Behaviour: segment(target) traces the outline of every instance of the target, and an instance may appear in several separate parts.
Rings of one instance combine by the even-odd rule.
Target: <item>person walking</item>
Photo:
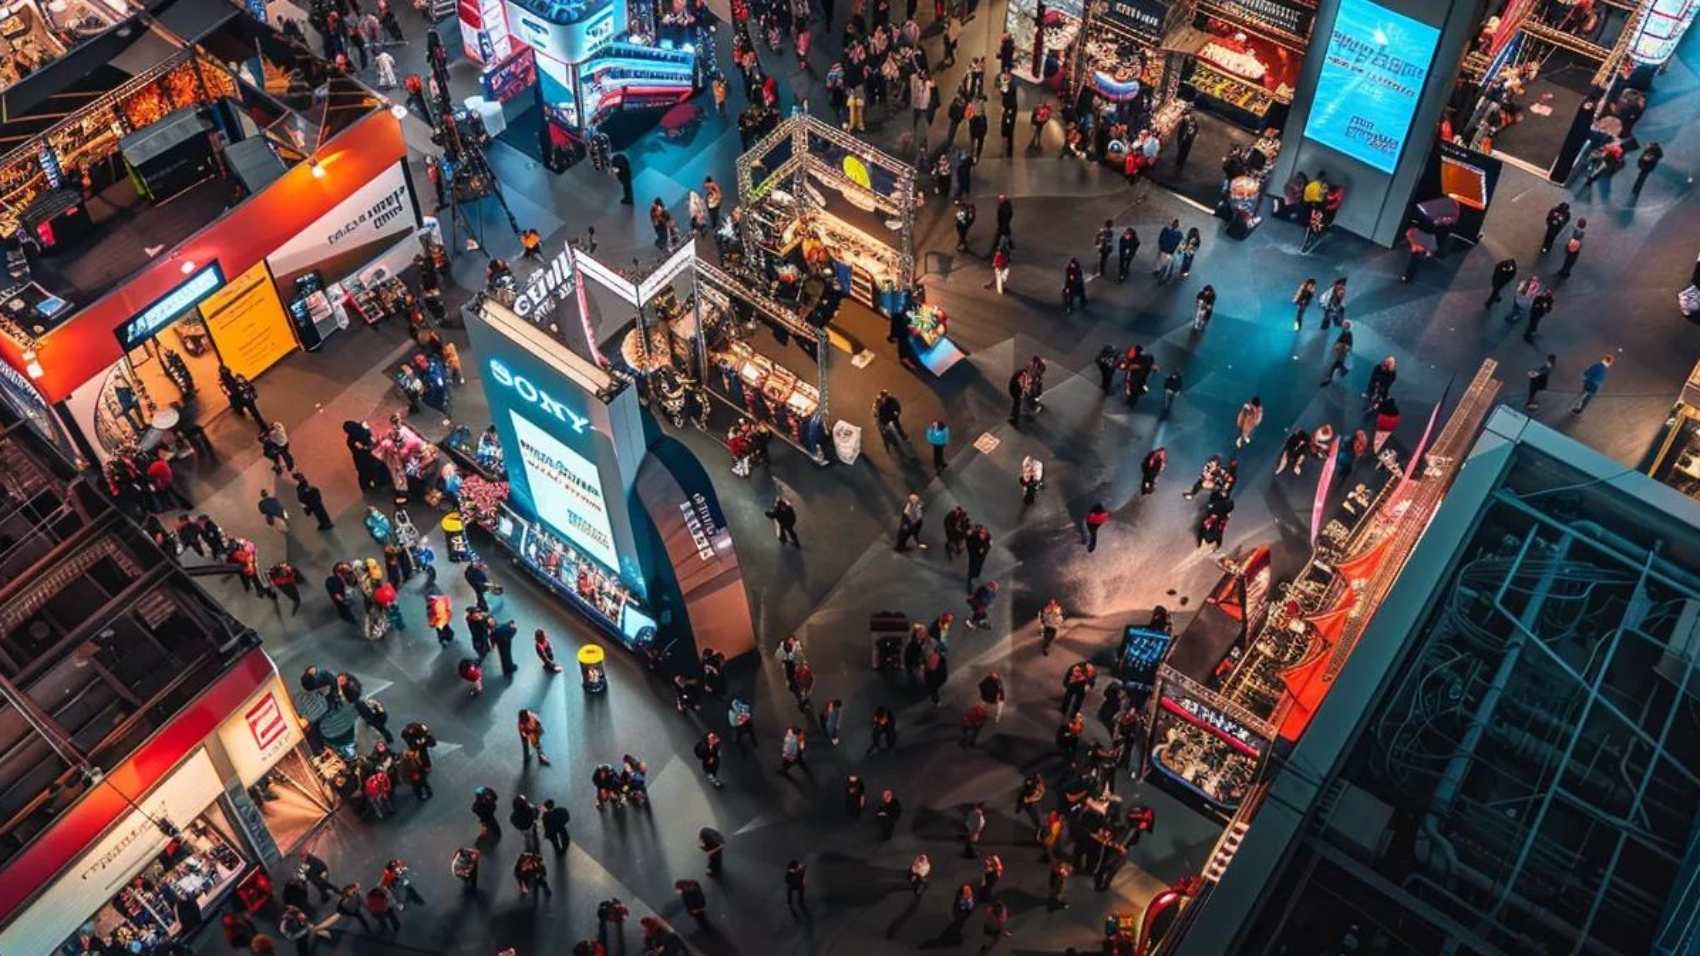
[[[927,888],[932,867],[927,854],[922,853],[915,856],[912,861],[908,873],[908,881],[910,889],[913,895],[918,896]]]
[[[988,108],[986,98],[982,96],[971,104],[968,119],[968,127],[974,164],[981,162],[985,141],[989,132]]]
[[[1315,445],[1309,432],[1301,427],[1295,427],[1284,443],[1275,474],[1281,475],[1291,463],[1295,477],[1301,475],[1303,462],[1315,452]]]
[[[924,524],[924,508],[919,494],[910,493],[907,497],[901,510],[896,542],[894,550],[900,552],[909,551],[908,542],[912,540],[921,551],[928,550],[929,546],[919,538]]]
[[[287,431],[281,422],[274,422],[259,436],[263,456],[271,461],[273,473],[279,475],[286,470],[295,472],[295,460],[291,452]]]
[[[1160,446],[1151,450],[1144,458],[1141,465],[1141,495],[1149,495],[1154,492],[1158,478],[1166,466],[1166,450]]]
[[[1006,699],[1005,685],[997,669],[991,669],[977,687],[980,701],[991,715],[994,722],[1001,721]]]
[[[1349,375],[1350,359],[1354,341],[1350,320],[1342,320],[1340,330],[1331,350],[1331,361],[1324,380],[1319,383],[1319,387],[1327,387],[1332,385],[1337,372],[1343,377]]]
[[[1006,905],[1000,900],[993,900],[988,907],[983,930],[986,941],[979,950],[980,956],[984,956],[994,950],[1002,940],[1012,935],[1007,929],[1009,915]]]
[[[476,894],[478,887],[479,865],[481,858],[481,852],[471,847],[458,847],[451,858],[451,874],[463,883],[463,895]]]
[[[959,747],[964,749],[973,747],[988,718],[987,708],[982,704],[975,702],[966,709],[961,724],[961,735],[959,741]]]
[[[344,919],[351,918],[357,919],[365,931],[370,933],[373,927],[367,918],[367,908],[358,883],[349,883],[341,889],[335,908],[336,915]]]
[[[1009,276],[1010,262],[1010,255],[1008,245],[1005,241],[997,246],[992,256],[993,285],[998,295],[1004,295]]]
[[[558,806],[552,798],[544,801],[541,817],[543,836],[553,847],[557,855],[565,853],[570,839],[568,827],[570,820],[570,812],[563,806]]]
[[[796,510],[784,496],[775,497],[773,507],[764,514],[774,522],[778,540],[781,544],[788,542],[800,549],[800,541],[796,532],[797,514]]]
[[[542,749],[541,740],[545,731],[539,716],[535,711],[521,708],[518,715],[517,730],[522,743],[522,762],[528,763],[534,750],[541,765],[546,767],[552,765]]]
[[[368,911],[373,915],[381,929],[388,928],[391,932],[399,934],[401,925],[397,911],[398,905],[396,899],[389,888],[380,883],[370,888],[365,895],[365,904]]]
[[[1320,299],[1323,320],[1321,328],[1326,329],[1333,325],[1342,324],[1345,320],[1347,280],[1344,276],[1335,279],[1331,285],[1322,295]]]
[[[1583,248],[1587,221],[1584,217],[1577,221],[1564,247],[1564,260],[1556,275],[1562,278],[1569,278]]]
[[[1370,408],[1374,408],[1390,395],[1390,390],[1397,378],[1397,365],[1395,357],[1389,355],[1372,369],[1367,386],[1361,397],[1367,400]]]
[[[964,623],[967,628],[974,629],[989,626],[988,612],[990,607],[995,601],[1000,589],[998,582],[994,580],[985,582],[973,591],[967,600],[972,614]]]
[[[1662,147],[1658,142],[1651,142],[1642,151],[1637,160],[1638,172],[1632,188],[1632,194],[1638,196],[1641,192],[1646,181],[1659,165],[1664,155]]]
[[[902,411],[901,402],[887,390],[881,390],[876,397],[873,409],[877,425],[885,441],[889,444],[900,442],[907,443],[909,439],[901,421]]]
[[[1532,298],[1529,308],[1529,320],[1523,336],[1524,340],[1532,343],[1541,323],[1546,316],[1550,314],[1556,303],[1556,296],[1552,288],[1543,288]]]
[[[287,534],[289,530],[288,513],[281,500],[272,495],[268,490],[261,488],[257,509],[269,526],[283,534]]]
[[[521,853],[514,864],[513,873],[522,897],[531,896],[534,891],[539,891],[535,899],[552,898],[552,888],[548,882],[546,865],[540,853],[533,849]]]
[[[1044,465],[1041,460],[1030,455],[1023,458],[1018,476],[1024,505],[1030,505],[1034,503],[1037,494],[1044,486]]]
[[[341,894],[341,889],[331,880],[326,863],[308,850],[303,850],[300,856],[300,864],[296,873],[319,891],[319,903],[322,904]]]
[[[1530,275],[1517,283],[1514,289],[1511,311],[1507,315],[1505,319],[1506,323],[1512,323],[1523,316],[1525,312],[1531,305],[1534,297],[1544,288],[1541,281],[1537,275]]]
[[[807,870],[797,859],[790,859],[783,874],[786,890],[786,903],[788,910],[794,914],[799,908],[807,914],[808,908],[805,894]]]
[[[1316,294],[1316,280],[1312,278],[1307,278],[1301,282],[1291,301],[1296,307],[1294,327],[1295,332],[1301,331],[1304,317]]]
[[[1212,285],[1206,284],[1197,294],[1195,298],[1195,312],[1192,327],[1194,332],[1203,332],[1213,315],[1216,293]]]
[[[900,821],[903,813],[901,802],[897,799],[891,789],[882,790],[880,801],[875,808],[874,815],[879,827],[882,841],[890,841],[893,837],[895,828]]]
[[[1164,398],[1164,412],[1171,410],[1175,399],[1181,391],[1184,384],[1183,367],[1177,364],[1171,367],[1163,382]]]
[[[721,763],[721,751],[723,744],[721,738],[711,730],[694,746],[694,753],[701,765],[705,776],[717,790],[723,786],[718,776]]]
[[[1250,443],[1256,429],[1263,419],[1263,409],[1260,396],[1254,396],[1241,406],[1237,415],[1236,424],[1238,431],[1238,436],[1236,440],[1236,447],[1243,447]]]
[[[1568,202],[1560,202],[1547,213],[1545,221],[1545,230],[1539,251],[1543,255],[1548,253],[1562,230],[1570,222],[1571,214]]]
[[[753,723],[753,706],[735,697],[729,704],[728,721],[733,730],[733,742],[735,746],[742,740],[747,739],[752,747],[759,747]]]
[[[488,787],[480,786],[475,789],[472,811],[480,824],[480,838],[489,837],[500,840],[501,830],[497,817],[499,799],[495,791]]]
[[[334,525],[324,504],[322,492],[318,488],[311,484],[303,472],[295,471],[292,476],[296,482],[297,499],[304,511],[312,516],[317,522],[317,528],[322,531],[334,529]]]
[[[1201,247],[1202,241],[1201,233],[1195,226],[1188,230],[1179,250],[1180,264],[1180,277],[1185,278],[1190,276],[1194,260]]]
[[[724,861],[725,839],[717,829],[710,827],[704,827],[699,830],[698,839],[699,849],[704,853],[707,864],[707,875],[712,877],[719,876],[723,871]]]
[[[872,729],[870,743],[864,756],[879,752],[895,751],[897,744],[895,713],[883,706],[875,708],[871,720]]]
[[[1557,358],[1556,354],[1548,354],[1543,364],[1527,372],[1528,382],[1525,410],[1534,411],[1539,408],[1538,395],[1549,387],[1550,377],[1556,368]]]
[[[1018,426],[1024,409],[1026,399],[1030,391],[1030,381],[1026,368],[1019,368],[1013,372],[1008,382],[1007,391],[1011,401],[1011,409],[1008,421],[1012,425]]]
[[[292,616],[299,613],[301,601],[300,585],[304,579],[300,571],[287,561],[275,563],[268,571],[268,576],[271,586],[292,602]]]
[[[1484,303],[1483,309],[1488,309],[1494,304],[1500,302],[1504,288],[1513,281],[1517,273],[1517,263],[1515,258],[1509,257],[1500,261],[1495,265],[1491,279],[1491,288],[1490,295]]]
[[[1615,361],[1614,356],[1607,354],[1583,371],[1581,390],[1571,412],[1575,414],[1581,414],[1589,403],[1598,393],[1603,386]]]
[[[967,590],[972,593],[975,583],[981,576],[985,561],[992,547],[992,540],[989,530],[982,524],[977,524],[968,534],[965,546],[968,559],[967,582]]]
[[[1047,912],[1053,912],[1069,908],[1070,903],[1065,899],[1068,881],[1073,874],[1073,869],[1067,861],[1058,860],[1054,863],[1049,872],[1049,887],[1047,899]]]

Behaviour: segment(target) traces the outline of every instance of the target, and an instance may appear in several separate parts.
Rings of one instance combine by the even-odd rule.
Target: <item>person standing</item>
[[[971,105],[968,123],[973,159],[975,164],[980,163],[983,153],[984,143],[989,131],[989,118],[987,114],[988,106],[985,98],[981,97]]]
[[[1058,860],[1053,864],[1049,873],[1049,890],[1047,898],[1047,908],[1048,912],[1069,908],[1070,904],[1065,898],[1068,881],[1074,872],[1067,861]]]
[[[900,441],[906,443],[910,441],[901,422],[902,406],[899,400],[887,390],[881,390],[876,397],[874,409],[877,425],[883,436],[888,442]]]
[[[1107,265],[1110,255],[1115,251],[1115,233],[1113,227],[1113,220],[1106,219],[1095,235],[1094,248],[1098,256],[1098,263],[1095,276],[1103,277],[1107,269]]]
[[[777,539],[782,544],[788,541],[800,549],[800,541],[796,532],[797,514],[795,509],[786,498],[780,496],[775,499],[772,509],[764,513],[774,522],[777,532]]]
[[[890,788],[882,791],[880,800],[875,809],[874,815],[880,829],[881,839],[887,841],[891,840],[894,834],[895,828],[902,818],[902,805]]]
[[[1013,221],[1013,206],[1007,195],[1000,193],[997,198],[996,217],[996,229],[993,240],[993,251],[999,249],[1001,244],[1007,242],[1009,249],[1013,249],[1012,225]]]
[[[154,511],[166,510],[176,507],[182,510],[192,509],[192,504],[187,497],[176,485],[174,472],[166,457],[166,453],[163,449],[158,451],[145,469],[145,473],[154,503]]]
[[[983,729],[988,717],[987,709],[983,704],[975,702],[966,709],[961,723],[961,736],[959,742],[959,747],[966,749],[974,746],[980,733]]]
[[[956,230],[958,238],[957,251],[966,251],[968,247],[968,234],[977,216],[977,211],[973,202],[968,197],[964,196],[956,199],[954,216]]]
[[[257,506],[267,525],[283,534],[288,534],[289,528],[288,514],[281,500],[272,495],[268,490],[262,488]]]
[[[1007,386],[1007,391],[1011,400],[1011,410],[1009,418],[1009,424],[1018,426],[1023,410],[1026,398],[1030,389],[1028,374],[1025,368],[1019,368],[1012,373]]]
[[[962,857],[966,859],[973,859],[978,857],[977,847],[986,825],[986,817],[983,803],[974,802],[965,811],[963,820],[964,846]]]
[[[330,878],[327,864],[309,851],[305,850],[300,855],[301,862],[297,873],[318,890],[321,904],[341,894],[341,890]]]
[[[984,956],[996,948],[1003,939],[1013,935],[1006,929],[1009,919],[1009,915],[1006,905],[1000,900],[993,900],[987,909],[983,931],[986,941],[979,951],[980,956]]]
[[[1501,300],[1503,289],[1514,280],[1517,272],[1517,264],[1515,259],[1509,257],[1502,260],[1495,265],[1491,280],[1491,292],[1483,307],[1487,309]]]
[[[1184,235],[1180,229],[1178,219],[1172,219],[1160,232],[1158,238],[1158,257],[1152,275],[1157,277],[1160,283],[1166,282],[1173,272],[1174,258],[1184,239]]]
[[[721,763],[722,739],[711,730],[695,745],[694,752],[700,763],[706,777],[717,790],[723,786],[718,775]]]
[[[992,256],[993,286],[999,296],[1005,295],[1005,288],[1009,278],[1010,256],[1007,241],[997,246]]]
[[[944,520],[946,556],[953,559],[964,552],[967,538],[972,528],[972,522],[965,510],[959,504],[947,514]]]
[[[1199,133],[1199,123],[1190,110],[1183,115],[1175,130],[1176,148],[1176,154],[1174,167],[1177,171],[1183,168],[1188,158],[1192,147]]]
[[[1656,169],[1663,158],[1662,146],[1656,142],[1651,142],[1643,149],[1637,160],[1638,172],[1632,188],[1632,194],[1638,196],[1641,192],[1645,182]]]
[[[1190,276],[1194,260],[1202,245],[1202,236],[1197,227],[1189,228],[1181,245],[1179,254],[1180,260],[1180,277],[1185,278]]]
[[[1102,503],[1094,503],[1089,510],[1085,519],[1085,525],[1087,537],[1087,549],[1089,553],[1094,552],[1097,546],[1099,533],[1110,517],[1110,513]]]
[[[1541,323],[1556,305],[1556,296],[1552,288],[1542,288],[1531,300],[1529,308],[1529,320],[1523,336],[1524,340],[1532,343]]]
[[[920,853],[912,861],[908,873],[909,884],[912,894],[918,896],[928,887],[928,878],[931,872],[931,863],[926,853]]]
[[[1543,255],[1549,252],[1553,244],[1564,227],[1570,222],[1571,214],[1568,202],[1560,202],[1547,213],[1545,221],[1545,231],[1539,251]]]
[[[793,725],[788,727],[782,740],[782,761],[780,772],[784,775],[789,776],[790,770],[793,765],[802,766],[807,772],[808,768],[805,760],[806,736],[805,732],[799,727]]]
[[[1580,218],[1577,222],[1564,246],[1564,258],[1563,263],[1556,274],[1564,279],[1570,277],[1573,268],[1578,260],[1583,247],[1587,222],[1586,218]]]
[[[1528,371],[1528,387],[1525,408],[1528,412],[1540,408],[1537,399],[1540,392],[1545,390],[1550,382],[1550,377],[1556,367],[1557,358],[1555,354],[1548,354],[1544,363]]]
[[[1254,396],[1241,406],[1237,416],[1236,423],[1238,431],[1238,437],[1236,441],[1236,447],[1244,447],[1250,442],[1256,429],[1263,419],[1263,409],[1260,396]]]
[[[1062,293],[1065,314],[1072,314],[1077,301],[1083,310],[1087,304],[1083,270],[1077,259],[1070,259],[1065,268]]]
[[[547,767],[552,764],[541,748],[541,739],[544,734],[544,728],[539,717],[535,711],[522,708],[518,714],[517,731],[522,743],[522,761],[528,764],[532,753],[535,750],[540,765]]]
[[[705,855],[707,863],[707,875],[712,877],[720,875],[723,871],[725,840],[717,829],[710,827],[704,827],[699,830],[699,848]]]
[[[1543,286],[1538,276],[1531,274],[1516,284],[1513,295],[1513,305],[1512,309],[1505,319],[1506,323],[1511,323],[1522,317],[1527,309],[1531,306],[1533,298],[1542,290]]]
[[[351,624],[359,624],[358,620],[353,613],[347,583],[342,576],[333,569],[333,573],[327,576],[325,580],[325,589],[339,617]],[[344,567],[339,563],[338,568]]]
[[[1388,397],[1392,386],[1397,378],[1397,368],[1395,356],[1388,356],[1373,368],[1366,388],[1361,397],[1365,398],[1371,408],[1378,406],[1380,402]]]
[[[1603,386],[1615,361],[1614,356],[1608,354],[1585,369],[1582,378],[1582,386],[1576,402],[1572,409],[1572,414],[1581,414],[1590,401],[1595,397]]]
[[[710,228],[717,231],[720,227],[721,217],[720,211],[723,200],[723,192],[712,176],[707,176],[704,181],[703,187],[704,193],[704,200],[709,218]]]
[[[912,540],[920,550],[926,551],[929,546],[919,538],[924,522],[924,509],[920,496],[912,493],[907,498],[900,514],[895,551],[902,552],[909,550],[908,542]]]
[[[491,627],[490,640],[498,654],[504,676],[511,677],[517,673],[517,664],[513,656],[512,643],[517,634],[517,625],[513,618]]]
[[[994,580],[985,582],[971,593],[967,602],[971,610],[971,617],[964,623],[967,628],[972,629],[989,626],[988,612],[990,607],[995,601],[1000,589],[998,582]]]
[[[805,914],[808,910],[805,894],[806,882],[806,868],[797,859],[792,859],[787,864],[784,875],[786,891],[786,903],[789,910],[794,913],[799,907]]]
[[[1041,637],[1041,656],[1048,656],[1050,647],[1057,638],[1066,621],[1063,607],[1057,599],[1053,597],[1043,607],[1038,615]]]
[[[1175,399],[1181,391],[1184,384],[1183,367],[1177,364],[1171,367],[1163,382],[1164,396],[1164,412],[1171,410]]]
[[[1316,279],[1307,277],[1298,288],[1292,300],[1296,307],[1294,332],[1302,331],[1302,325],[1305,314],[1316,295]]]
[[[1123,229],[1118,242],[1118,266],[1117,283],[1125,282],[1140,245],[1140,241],[1136,231],[1131,225]]]
[[[950,431],[947,423],[942,420],[934,420],[929,425],[925,434],[926,440],[932,451],[932,460],[936,472],[942,472],[947,467],[945,459],[945,451],[950,439]]]
[[[1295,477],[1302,474],[1302,464],[1315,450],[1311,435],[1307,430],[1301,427],[1295,427],[1285,442],[1277,465],[1276,474],[1281,475],[1291,463]]]
[[[1141,490],[1141,495],[1149,495],[1155,491],[1157,479],[1166,466],[1166,450],[1160,446],[1151,450],[1142,461],[1141,470],[1142,477]]]
[[[1195,313],[1192,327],[1195,332],[1201,332],[1205,329],[1213,315],[1216,294],[1213,285],[1206,284],[1197,294],[1195,298]]]

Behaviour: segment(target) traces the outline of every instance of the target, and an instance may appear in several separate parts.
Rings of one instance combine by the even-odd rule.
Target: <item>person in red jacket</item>
[[[189,500],[175,484],[174,473],[162,450],[146,468],[146,474],[155,502],[155,510],[166,510],[175,506],[181,510],[192,509],[192,504]]]

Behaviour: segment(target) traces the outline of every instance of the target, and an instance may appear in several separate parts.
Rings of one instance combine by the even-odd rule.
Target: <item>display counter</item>
[[[441,448],[459,467],[490,481],[505,481],[505,458],[493,425],[475,439],[469,426],[461,425],[452,430],[441,443]]]
[[[199,817],[185,825],[179,835],[84,926],[96,936],[114,940],[123,952],[151,952],[187,935],[210,919],[216,906],[234,890],[239,880],[253,867],[238,849],[238,842],[227,834],[229,827],[223,810],[215,804]]]
[[[442,462],[442,454],[438,447],[397,415],[392,415],[390,432],[380,437],[373,454],[388,467],[397,493],[413,497],[422,497],[435,485]]]
[[[832,215],[822,212],[812,212],[793,222],[787,229],[782,247],[801,247],[804,264],[815,272],[830,268],[842,288],[855,300],[887,316],[900,306],[901,298],[897,291],[898,253],[878,239]]]
[[[601,629],[635,651],[641,651],[653,644],[657,634],[657,624],[621,580],[540,524],[531,522],[504,505],[492,530],[497,540],[512,553],[521,565]]]
[[[812,447],[806,439],[820,407],[820,397],[818,388],[742,341],[730,340],[723,347],[709,352],[712,371],[711,384],[722,396],[754,418],[776,427],[793,442],[805,447]]]

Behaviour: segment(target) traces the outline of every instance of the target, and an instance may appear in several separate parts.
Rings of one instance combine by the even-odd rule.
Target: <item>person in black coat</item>
[[[617,153],[610,159],[610,166],[616,179],[620,184],[622,191],[621,203],[629,206],[634,204],[633,191],[633,178],[630,160],[623,154]]]
[[[498,624],[490,630],[490,639],[498,653],[504,676],[511,676],[517,672],[517,666],[512,653],[512,643],[517,633],[517,624],[511,619]]]
[[[565,807],[557,806],[553,800],[546,800],[543,805],[542,822],[544,836],[554,848],[557,854],[564,853],[570,840],[568,829],[571,814]]]
[[[1001,241],[1007,241],[1009,249],[1013,250],[1012,224],[1013,220],[1013,205],[1005,194],[999,193],[996,212],[996,229],[992,244],[993,253],[997,249]]]
[[[324,505],[322,492],[310,483],[303,472],[295,472],[293,476],[297,483],[297,498],[303,509],[317,520],[319,530],[331,530],[334,526]]]
[[[1503,289],[1515,279],[1518,269],[1516,259],[1508,257],[1496,263],[1491,280],[1491,290],[1489,298],[1484,302],[1484,309],[1490,307],[1501,300]]]

